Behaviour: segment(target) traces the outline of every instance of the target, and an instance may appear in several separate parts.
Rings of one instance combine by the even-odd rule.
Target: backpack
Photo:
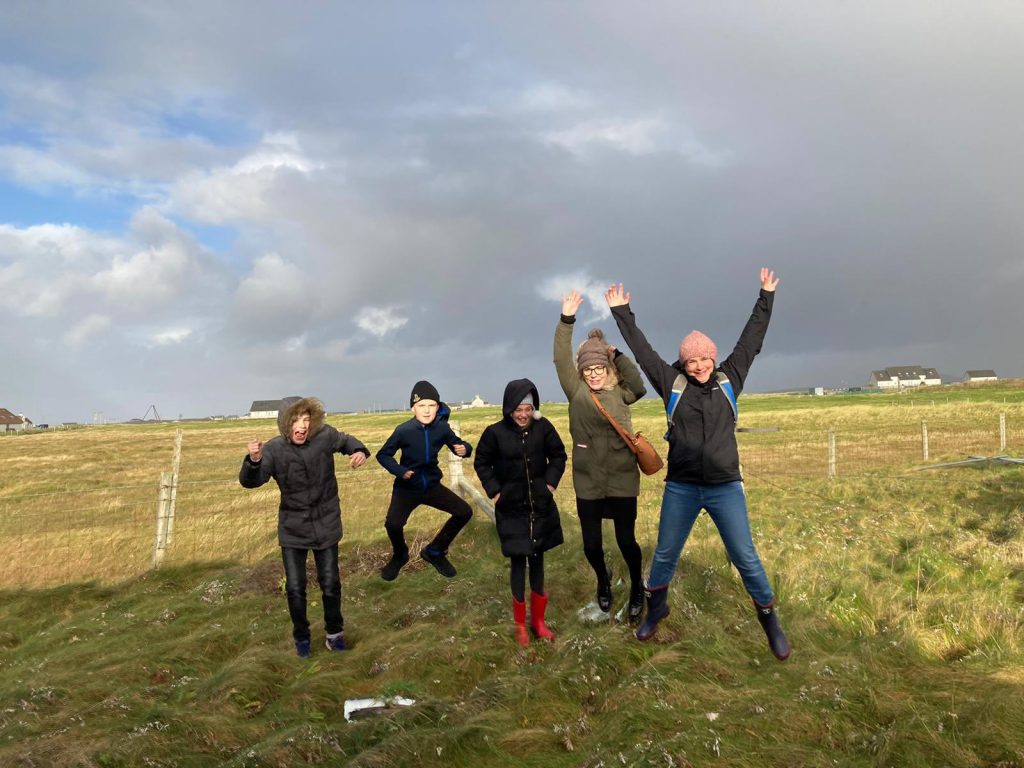
[[[673,416],[687,385],[686,377],[680,373],[674,380],[669,398],[666,405],[666,414],[668,428],[663,438],[668,440],[673,426]],[[725,373],[719,370],[715,374],[720,390],[726,397],[731,407],[734,417],[734,421],[738,420],[738,406],[736,397],[730,381]]]

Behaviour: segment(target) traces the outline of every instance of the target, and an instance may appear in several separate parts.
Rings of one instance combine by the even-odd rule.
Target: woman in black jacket
[[[619,283],[604,294],[621,333],[657,393],[664,399],[669,421],[669,453],[666,480],[660,515],[658,541],[647,583],[647,616],[635,635],[645,641],[655,634],[659,621],[668,615],[667,590],[688,535],[702,508],[706,510],[717,528],[730,557],[752,599],[774,655],[781,661],[790,655],[790,645],[774,613],[775,598],[752,540],[735,436],[737,401],[752,363],[761,348],[769,322],[778,280],[770,269],[760,269],[761,288],[757,302],[731,354],[718,365],[716,344],[704,334],[696,330],[682,340],[677,360],[669,364],[657,354],[638,327],[629,303],[630,296]]]
[[[538,390],[528,378],[508,382],[503,399],[503,419],[485,429],[478,443],[474,467],[484,490],[495,503],[496,526],[503,554],[511,560],[510,580],[516,641],[523,647],[530,642],[526,626],[525,581],[528,563],[531,589],[530,626],[537,637],[550,641],[555,637],[544,622],[548,596],[544,589],[544,552],[564,543],[559,514],[553,494],[565,470],[567,457],[564,445],[553,425],[540,415]]]

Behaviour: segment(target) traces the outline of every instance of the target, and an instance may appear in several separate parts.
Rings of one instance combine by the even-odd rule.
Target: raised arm
[[[239,483],[246,488],[257,488],[268,482],[273,475],[274,464],[272,451],[265,451],[263,442],[257,438],[253,438],[247,444],[248,452],[243,460],[239,475]]]
[[[571,399],[582,384],[580,377],[573,360],[572,345],[573,326],[575,322],[575,316],[582,302],[582,296],[574,290],[563,296],[562,303],[561,316],[555,332],[553,358],[560,385],[567,398]]]
[[[664,399],[665,393],[671,391],[672,383],[679,372],[657,354],[637,325],[635,317],[630,306],[630,295],[621,283],[613,286],[604,295],[622,336],[657,393]]]
[[[732,352],[720,365],[730,379],[737,395],[742,388],[754,358],[760,353],[772,313],[775,291],[780,281],[772,270],[762,267],[760,271],[760,292],[751,314]]]

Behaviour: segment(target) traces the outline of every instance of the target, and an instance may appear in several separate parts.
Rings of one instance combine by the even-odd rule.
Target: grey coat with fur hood
[[[337,544],[342,536],[339,491],[335,472],[334,453],[350,455],[360,451],[369,456],[369,450],[357,439],[325,423],[324,405],[316,398],[305,398],[289,404],[278,416],[279,434],[263,445],[261,462],[253,462],[248,454],[244,457],[239,477],[240,484],[248,489],[262,486],[272,478],[277,481],[281,494],[278,524],[278,537],[281,547],[313,549],[325,549]],[[290,437],[291,426],[296,417],[308,411],[310,415],[310,427],[303,445],[292,444]]]

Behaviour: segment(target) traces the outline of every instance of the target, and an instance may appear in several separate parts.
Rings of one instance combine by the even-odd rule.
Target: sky
[[[688,2],[684,0],[525,2],[99,2],[80,4],[39,0],[0,7],[0,406],[40,423],[117,421],[157,414],[164,418],[245,414],[253,400],[312,394],[334,411],[406,407],[413,383],[428,378],[446,401],[499,400],[509,379],[531,377],[544,400],[563,400],[550,357],[563,292],[584,293],[574,342],[596,326],[622,344],[601,292],[623,282],[642,330],[667,361],[675,359],[681,337],[700,328],[728,354],[757,300],[760,266],[773,268],[780,280],[768,337],[746,383],[746,392],[867,385],[872,369],[916,363],[958,380],[969,369],[995,369],[1000,376],[1024,377],[1019,306],[1024,289],[1023,6],[1015,2]]]

